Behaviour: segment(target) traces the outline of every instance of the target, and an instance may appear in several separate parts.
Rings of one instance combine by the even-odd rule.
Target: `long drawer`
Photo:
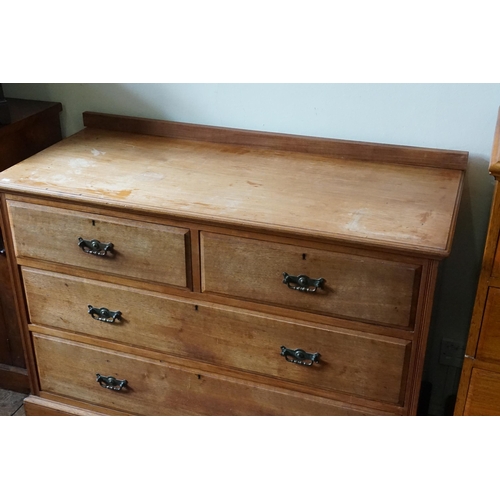
[[[202,301],[184,299],[29,268],[22,268],[31,324],[62,329],[209,363],[278,378],[324,389],[343,392],[361,397],[400,405],[403,400],[411,343],[405,340],[316,325],[298,321],[290,322],[278,317],[245,311],[230,307],[210,304]],[[313,354],[318,353],[318,361],[308,358],[301,359],[297,349]],[[98,313],[103,307],[108,311],[103,317]]]
[[[201,232],[202,281],[202,291],[232,296],[334,316],[408,328],[413,325],[421,270],[420,265],[352,254],[315,249],[206,232]],[[306,276],[312,280],[324,279],[324,283],[318,285],[312,281],[304,285],[297,279],[301,276]],[[288,275],[287,284],[284,273]]]
[[[354,408],[325,399],[294,392],[207,373],[201,373],[157,361],[42,335],[33,334],[41,390],[50,393],[111,409],[142,415],[356,415],[377,414],[369,410]]]
[[[83,268],[94,271],[183,287],[187,287],[186,259],[187,261],[186,242],[188,235],[187,229],[90,214],[69,210],[30,204],[9,200],[8,205],[16,256],[25,257]],[[112,248],[106,246],[112,243]]]

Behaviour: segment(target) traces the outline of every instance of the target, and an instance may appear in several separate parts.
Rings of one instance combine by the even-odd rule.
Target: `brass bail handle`
[[[111,311],[108,309],[103,307],[101,308],[93,307],[92,305],[88,305],[88,312],[92,317],[92,318],[96,320],[110,323],[114,323],[115,320],[120,320],[122,312],[118,311]]]
[[[286,361],[297,364],[305,366],[311,366],[315,363],[319,363],[320,354],[318,352],[314,353],[310,353],[302,349],[290,349],[284,346],[281,346],[281,355],[285,357]]]
[[[106,256],[108,252],[112,252],[114,247],[113,243],[102,243],[96,239],[89,240],[85,240],[79,236],[78,241],[78,245],[84,252],[92,255],[101,256]]]
[[[283,283],[287,285],[290,289],[299,291],[304,292],[315,293],[319,287],[321,289],[326,281],[324,278],[312,279],[305,275],[292,276],[285,272],[283,272]]]
[[[96,375],[96,380],[103,388],[116,391],[121,391],[128,384],[127,380],[123,380],[117,379],[111,376],[103,376],[98,373]]]

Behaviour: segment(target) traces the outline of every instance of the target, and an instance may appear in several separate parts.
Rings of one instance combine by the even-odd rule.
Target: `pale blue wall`
[[[64,115],[67,134],[74,133],[82,127],[81,113],[87,110],[136,115],[195,123],[310,135],[451,149],[464,149],[474,154],[489,156],[492,134],[500,99],[500,84],[479,85],[475,84],[4,84],[5,95],[61,101],[65,107]]]
[[[57,101],[62,102],[64,109],[62,117],[64,135],[69,135],[83,128],[81,113],[86,110],[212,125],[355,140],[470,151],[470,160],[452,255],[444,264],[436,297],[436,305],[428,351],[425,377],[433,383],[432,413],[442,413],[445,398],[456,390],[459,370],[439,365],[439,351],[442,337],[466,341],[485,237],[494,180],[487,173],[497,113],[500,103],[500,84],[206,84],[4,84],[5,96]]]

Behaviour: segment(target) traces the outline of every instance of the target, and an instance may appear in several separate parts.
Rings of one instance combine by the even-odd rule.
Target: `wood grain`
[[[470,326],[466,350],[466,355],[475,358],[484,312],[490,282],[490,278],[499,275],[498,268],[495,262],[495,256],[498,254],[497,247],[500,230],[500,194],[499,183],[496,181],[494,191],[485,247],[484,249],[481,270],[475,298],[473,313]]]
[[[106,349],[129,355],[142,357],[186,369],[196,373],[210,373],[229,378],[244,381],[251,384],[255,383],[265,386],[270,386],[299,393],[303,393],[356,407],[361,407],[391,415],[408,415],[408,408],[388,403],[359,397],[346,393],[326,390],[313,386],[306,386],[295,382],[273,378],[255,373],[232,369],[221,366],[215,366],[189,358],[181,358],[151,350],[118,343],[103,339],[79,334],[65,330],[60,330],[36,325],[32,325],[32,334],[39,334],[83,344],[93,347]],[[38,395],[71,404],[71,400],[41,390]]]
[[[143,282],[117,276],[104,276],[98,272],[38,261],[32,259],[18,258],[19,266],[39,269],[51,272],[68,274],[77,277],[99,281],[103,283],[117,284],[128,287],[138,288],[143,290],[172,295],[190,300],[209,301],[215,304],[260,312],[272,315],[285,316],[290,320],[298,320],[354,330],[362,332],[380,334],[391,337],[412,340],[415,335],[415,331],[391,326],[357,321],[318,314],[309,311],[287,308],[220,295],[212,294],[202,294],[185,289],[155,283]],[[420,332],[420,327],[415,330]]]
[[[490,173],[496,176],[495,188],[481,270],[475,300],[466,349],[465,358],[462,370],[455,408],[455,415],[487,415],[500,414],[500,399],[496,396],[499,389],[499,375],[493,372],[500,370],[500,339],[498,333],[500,314],[500,251],[499,243],[500,225],[500,189],[499,185],[500,171],[500,110],[499,112],[490,164]]]
[[[28,328],[27,317],[28,319],[24,292],[20,278],[20,271],[17,264],[12,236],[12,232],[9,219],[7,218],[8,213],[7,206],[4,194],[0,192],[0,203],[2,215],[3,234],[7,249],[7,258],[9,265],[10,276],[13,287],[15,305],[15,309],[14,313],[17,318],[26,364],[29,387],[33,394],[38,394],[39,387],[36,372],[35,362],[32,341]]]
[[[500,416],[500,373],[474,368],[473,367],[470,379],[469,389],[465,406],[464,415],[469,416]]]
[[[24,269],[23,274],[31,321],[35,325],[59,328],[183,357],[296,382],[329,390],[342,392],[399,405],[402,400],[401,392],[406,382],[407,358],[411,342],[340,329],[328,329],[319,325],[286,321],[278,317],[246,312],[234,308],[220,307],[208,303],[143,292],[128,288],[102,284],[95,281],[78,279],[68,276],[28,269]],[[310,352],[321,352],[320,364],[310,367],[299,366],[288,362],[281,355],[281,345],[294,349],[300,348]],[[86,313],[89,301],[122,312],[122,319],[112,324],[95,321]]]
[[[191,218],[203,222],[230,224],[239,229],[271,230],[278,234],[317,238],[366,246],[395,249],[436,257],[446,256],[451,248],[450,233],[453,229],[463,181],[463,171],[443,168],[412,167],[380,163],[344,160],[311,154],[154,137],[91,129],[86,129],[11,169],[0,177],[0,187],[7,191],[16,190],[69,201],[102,203],[115,208],[139,210],[164,216]]]
[[[186,258],[187,252],[186,246],[188,233],[188,229],[132,221],[124,219],[112,218],[9,201],[8,208],[14,239],[14,246],[17,257],[28,257],[46,261],[86,268],[105,273],[121,275],[174,285],[183,287],[187,286]],[[87,254],[78,246],[78,237],[88,240],[97,239],[103,243],[114,243],[113,251],[104,257]]]
[[[73,406],[35,396],[30,396],[24,400],[24,404],[26,416],[105,416],[105,414],[87,410]]]
[[[421,269],[417,266],[364,256],[358,257],[348,253],[330,252],[307,248],[202,232],[201,237],[202,277],[202,291],[216,293],[299,309],[363,321],[368,321],[408,328],[412,326],[414,319],[411,314],[418,295],[415,291],[415,283],[419,281]],[[306,275],[314,279],[322,278],[326,280],[324,286],[315,293],[303,293],[290,289],[283,282],[283,271],[295,276]]]
[[[83,112],[83,122],[86,127],[131,133],[200,141],[242,146],[254,146],[276,150],[299,152],[345,159],[352,159],[364,161],[380,161],[398,164],[446,168],[466,169],[469,154],[466,152],[392,145],[284,134],[217,127],[132,117],[128,117],[92,112]]]
[[[217,129],[138,120],[86,115],[92,126],[1,174],[0,187],[9,251],[10,274],[14,279],[34,395],[50,405],[32,403],[33,412],[177,415],[336,415],[415,414],[438,261],[450,252],[468,154]],[[81,237],[103,241],[129,241],[135,251],[115,269],[81,261],[87,257],[67,235],[90,227],[100,233]],[[282,272],[326,278],[326,293],[302,294],[283,285]],[[320,363],[309,368],[286,362],[281,355],[281,346],[320,353]],[[88,305],[122,311],[122,319],[113,324],[98,323],[87,314]],[[96,372],[129,380],[128,389],[121,392],[105,390],[95,380]]]
[[[408,378],[409,380],[409,386],[407,392],[407,399],[405,403],[410,415],[416,415],[417,413],[422,375],[424,366],[427,342],[431,320],[437,277],[439,261],[429,261],[425,268],[423,275],[418,315],[418,320],[416,321],[415,340],[411,355]]]
[[[34,338],[42,390],[94,404],[141,415],[352,415],[375,414],[369,410],[357,409],[333,401],[279,389],[206,373],[197,373],[182,369],[176,366],[71,342],[35,334]],[[96,373],[121,379],[126,378],[128,390],[114,391],[103,389],[96,381]]]

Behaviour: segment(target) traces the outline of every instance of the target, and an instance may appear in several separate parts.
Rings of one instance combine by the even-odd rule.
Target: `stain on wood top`
[[[101,203],[118,208],[137,209],[163,215],[234,225],[241,229],[261,229],[334,241],[360,243],[370,246],[396,249],[437,257],[448,255],[465,171],[459,169],[397,165],[388,163],[339,159],[313,154],[240,145],[219,144],[87,128],[0,174],[0,189],[92,203]]]

